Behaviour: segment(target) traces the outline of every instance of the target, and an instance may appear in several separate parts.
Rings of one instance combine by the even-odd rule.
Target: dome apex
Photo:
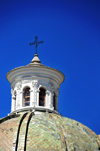
[[[38,57],[38,54],[35,54],[33,59],[32,59],[31,63],[41,63]]]

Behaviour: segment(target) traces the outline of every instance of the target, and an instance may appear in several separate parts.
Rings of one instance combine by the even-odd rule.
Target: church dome
[[[47,111],[44,111],[40,112],[39,110],[33,109],[33,111],[29,112],[24,112],[16,114],[11,115],[1,119],[0,122],[0,151],[13,151],[42,151],[95,151],[99,149],[99,145],[100,141],[98,136],[90,129],[84,125],[74,120],[64,117],[59,114]]]

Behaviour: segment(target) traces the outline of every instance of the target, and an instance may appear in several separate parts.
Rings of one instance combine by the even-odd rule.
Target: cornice
[[[48,75],[47,77],[51,76],[53,75],[51,74],[56,75],[59,80],[60,78],[60,83],[62,83],[63,82],[65,78],[64,74],[60,71],[56,69],[42,65],[43,64],[36,65],[38,64],[34,65],[31,63],[31,64],[24,66],[19,67],[11,70],[11,71],[8,72],[6,77],[9,82],[11,83],[11,79],[14,77],[18,78],[16,77],[20,76],[19,77],[23,75],[25,76],[26,74],[28,76],[32,74],[30,73],[34,74],[33,73],[37,75],[35,75],[36,77],[39,73],[39,75],[43,75],[44,77],[45,74]],[[14,75],[15,73],[15,77]],[[51,73],[52,71],[52,74]]]

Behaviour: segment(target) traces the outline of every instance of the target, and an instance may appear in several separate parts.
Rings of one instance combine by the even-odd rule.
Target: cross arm
[[[37,43],[43,43],[45,41],[40,41]]]
[[[29,45],[32,45],[36,43],[34,41],[33,43],[29,43]]]

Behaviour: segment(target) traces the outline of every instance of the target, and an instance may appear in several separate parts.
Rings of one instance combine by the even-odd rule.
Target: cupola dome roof
[[[45,112],[43,112],[40,114],[35,114],[35,111],[31,112],[25,112],[21,114],[13,115],[4,118],[0,120],[0,145],[0,150],[6,151],[4,150],[10,151],[12,147],[14,151],[15,150],[19,150],[28,151],[32,150],[37,151],[53,151],[51,150],[58,151],[78,151],[76,150],[83,151],[94,151],[98,150],[98,149],[100,142],[99,138],[92,130],[80,123],[76,121],[62,116],[57,114]]]

